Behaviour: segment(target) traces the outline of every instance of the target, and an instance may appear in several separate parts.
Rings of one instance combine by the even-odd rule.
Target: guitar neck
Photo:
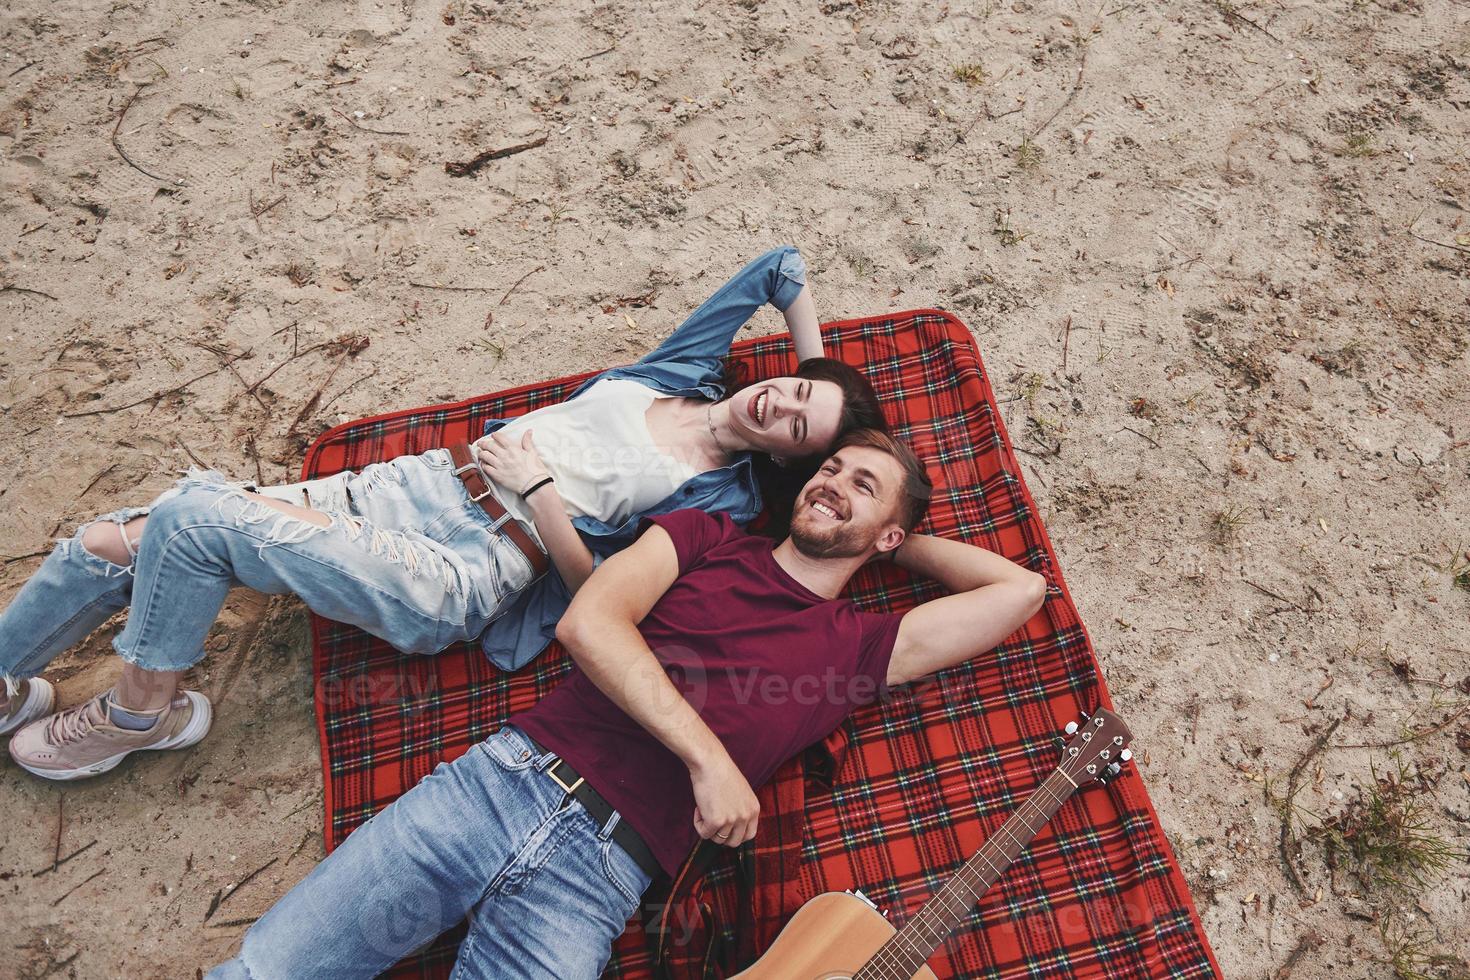
[[[853,980],[878,980],[882,978],[910,978],[947,937],[961,924],[984,893],[1005,871],[1078,787],[1060,768],[1050,775],[985,843],[917,913],[889,939],[855,976]]]

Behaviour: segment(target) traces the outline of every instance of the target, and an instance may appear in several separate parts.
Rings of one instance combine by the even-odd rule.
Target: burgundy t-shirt
[[[655,522],[670,535],[678,556],[679,577],[637,626],[674,685],[726,748],[752,788],[759,788],[789,759],[826,737],[854,707],[887,695],[886,675],[902,614],[864,613],[848,599],[826,599],[805,588],[775,562],[772,540],[746,534],[726,515],[686,509],[640,520],[639,533]],[[580,669],[574,669],[561,685],[530,709],[508,720],[563,757],[637,830],[669,875],[674,875],[699,838],[693,824],[694,800],[688,769],[678,757],[606,697]]]

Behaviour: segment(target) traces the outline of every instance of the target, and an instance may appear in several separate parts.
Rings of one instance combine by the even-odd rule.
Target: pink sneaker
[[[152,727],[143,731],[133,731],[113,725],[107,717],[107,700],[112,692],[105,691],[79,706],[33,722],[18,731],[10,742],[10,753],[19,765],[33,774],[52,780],[70,780],[90,777],[111,770],[133,751],[185,748],[202,740],[209,730],[212,718],[211,704],[203,694],[191,691],[179,691],[169,706],[159,711]]]
[[[54,687],[44,679],[38,677],[17,682],[7,681],[7,696],[5,701],[0,703],[0,736],[18,729],[33,720],[51,713],[54,703]]]

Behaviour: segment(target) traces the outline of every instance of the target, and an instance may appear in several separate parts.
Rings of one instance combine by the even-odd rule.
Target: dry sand
[[[482,1],[17,2],[3,11],[0,392],[0,600],[14,594],[52,538],[93,514],[148,500],[193,459],[269,483],[294,476],[307,441],[330,423],[636,359],[746,260],[779,243],[802,248],[823,319],[942,306],[973,327],[1115,698],[1136,733],[1144,775],[1227,976],[1391,976],[1375,918],[1418,937],[1425,953],[1467,955],[1470,591],[1454,584],[1470,541],[1470,402],[1465,391],[1470,293],[1470,8],[1461,0],[908,3],[848,0],[604,4]],[[131,760],[110,776],[62,788],[5,766],[0,786],[0,976],[186,976],[230,953],[249,920],[320,860],[320,780],[301,607],[234,596],[195,683],[219,698],[216,732],[194,752]],[[1416,766],[1427,826],[1462,852],[1436,884],[1402,899],[1371,891],[1309,842],[1298,860],[1304,893],[1288,882],[1278,848],[1279,813],[1265,798],[1332,720],[1346,717],[1328,744],[1391,742]],[[1342,811],[1389,750],[1327,748],[1302,768],[1297,803],[1322,816]],[[52,668],[67,706],[109,682],[116,670],[107,628]],[[443,165],[544,136],[546,143],[456,178]],[[260,873],[207,914],[218,893],[272,860]],[[770,309],[749,330],[780,329]],[[52,860],[97,842],[52,873]]]

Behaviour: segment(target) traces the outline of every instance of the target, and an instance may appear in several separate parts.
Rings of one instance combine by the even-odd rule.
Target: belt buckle
[[[555,771],[557,765],[559,765],[563,760],[559,758],[545,771],[567,794],[571,793],[585,781],[584,777],[579,776],[575,782],[569,786],[565,782]]]
[[[491,495],[493,491],[493,488],[487,480],[487,489],[483,492],[477,495],[472,495],[471,498],[472,502],[478,503],[486,497]]]

